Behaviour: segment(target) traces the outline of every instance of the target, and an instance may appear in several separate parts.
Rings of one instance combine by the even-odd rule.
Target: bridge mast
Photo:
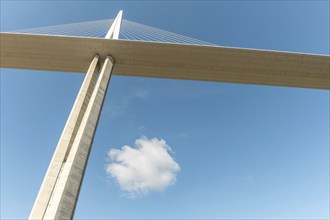
[[[104,61],[96,54],[91,63],[62,133],[40,189],[37,197],[29,217],[29,219],[72,219],[73,217],[81,186],[93,140],[102,107],[107,90],[115,60],[109,54]],[[122,11],[119,11],[105,38],[110,39],[118,39],[122,17]]]

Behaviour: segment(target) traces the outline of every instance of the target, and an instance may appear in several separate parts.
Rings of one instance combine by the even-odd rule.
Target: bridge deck
[[[151,77],[208,81],[282,86],[323,89],[330,89],[330,57],[325,55],[316,55],[285,52],[219,47],[186,45],[119,40],[75,37],[0,33],[0,39],[1,47],[0,68],[13,68],[86,73],[91,60],[97,52],[104,59],[108,53],[114,57],[116,62],[113,74],[117,75]]]

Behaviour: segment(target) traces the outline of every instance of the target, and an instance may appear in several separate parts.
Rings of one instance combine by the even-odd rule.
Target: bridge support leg
[[[105,59],[100,73],[98,66],[99,57],[95,56],[91,64],[66,124],[50,164],[29,218],[32,219],[72,219],[74,212],[90,151],[98,121],[108,86],[111,76],[112,69],[115,61],[109,56]]]

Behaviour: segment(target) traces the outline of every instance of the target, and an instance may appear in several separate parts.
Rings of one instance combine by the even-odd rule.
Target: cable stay
[[[157,28],[123,19],[122,22],[119,35],[119,40],[129,40],[149,42],[158,42],[178,44],[199,45],[217,46],[218,45],[204,41],[185,36],[164,30]],[[47,26],[46,27],[23,29],[7,32],[9,33],[35,34],[39,35],[62,36],[73,36],[77,37],[98,38],[105,38],[107,34],[110,27],[114,21],[114,19],[106,19],[104,20],[100,20],[67,24]]]

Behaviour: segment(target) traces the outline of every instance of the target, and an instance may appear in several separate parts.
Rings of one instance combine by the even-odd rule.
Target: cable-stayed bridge
[[[74,72],[86,72],[91,58],[97,53],[103,58],[111,51],[112,56],[117,60],[112,74],[120,75],[154,77],[197,80],[257,84],[308,88],[329,89],[329,56],[298,53],[222,47],[206,42],[123,19],[120,26],[118,40],[114,41],[104,39],[114,19],[102,20],[19,30],[1,34],[1,67]]]
[[[30,215],[30,219],[72,219],[98,121],[109,82],[112,74],[118,75],[183,79],[226,82],[295,87],[321,89],[330,89],[329,56],[285,52],[223,47],[177,34],[122,19],[121,10],[115,19],[94,21],[19,30],[8,33],[1,33],[1,68],[15,68],[86,73],[85,79],[82,85],[61,136]]]

